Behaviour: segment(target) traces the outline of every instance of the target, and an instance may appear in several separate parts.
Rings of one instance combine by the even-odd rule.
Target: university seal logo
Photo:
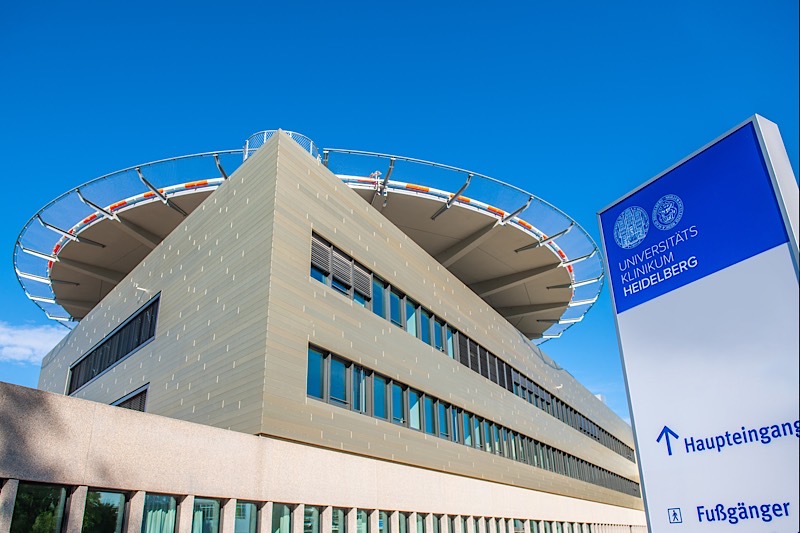
[[[668,230],[674,227],[681,219],[683,214],[684,208],[682,200],[676,195],[672,194],[668,194],[661,197],[655,205],[653,209],[652,216],[653,223],[659,230]]]
[[[636,206],[632,206],[624,210],[617,218],[614,225],[614,237],[615,241],[621,248],[630,249],[639,245],[645,238],[649,229],[649,220],[646,211],[640,207]]]

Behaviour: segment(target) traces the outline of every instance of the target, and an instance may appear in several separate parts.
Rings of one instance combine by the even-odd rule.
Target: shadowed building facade
[[[0,389],[4,417],[0,467],[0,533],[14,527],[13,511],[21,496],[52,488],[63,526],[78,531],[97,506],[89,496],[111,507],[119,493],[119,531],[238,531],[388,533],[470,533],[645,530],[630,428],[533,344],[575,304],[575,277],[570,260],[542,235],[537,241],[513,213],[454,203],[431,188],[404,186],[406,194],[391,194],[388,177],[337,175],[285,133],[276,133],[217,185],[198,196],[151,192],[156,201],[126,215],[112,209],[69,233],[48,267],[55,301],[81,322],[43,361],[38,391],[3,385]]]

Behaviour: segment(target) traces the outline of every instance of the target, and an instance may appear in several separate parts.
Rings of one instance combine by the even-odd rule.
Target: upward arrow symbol
[[[679,438],[679,435],[677,434],[667,426],[665,425],[662,430],[657,439],[657,443],[664,439],[666,443],[668,454],[670,456],[672,455],[672,451],[671,446],[670,437],[677,439]]]

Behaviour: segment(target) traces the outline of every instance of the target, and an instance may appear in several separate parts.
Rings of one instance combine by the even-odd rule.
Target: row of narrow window
[[[157,318],[160,298],[156,297],[135,313],[124,323],[104,339],[84,357],[71,368],[68,390],[68,394],[71,394],[90,381],[114,365],[155,336]]]
[[[629,460],[635,461],[633,449],[626,445],[585,416],[550,393],[535,382],[484,348],[402,292],[379,277],[327,241],[313,233],[310,276],[327,285],[383,318],[387,320],[464,365],[591,438]]]
[[[316,347],[310,346],[308,352],[307,395],[328,403],[467,446],[479,449],[536,467],[639,497],[639,485],[628,479],[469,412],[446,402]]]
[[[530,533],[597,533],[610,530],[607,526],[586,523],[436,514],[429,515],[400,511],[354,509],[331,507],[330,512],[330,532],[335,533],[348,533],[348,514],[355,513],[355,533],[526,533],[526,524]],[[67,486],[23,482],[19,483],[11,517],[10,533],[29,533],[33,531],[61,531],[65,526],[66,511],[73,496]],[[123,491],[91,490],[87,492],[83,514],[81,531],[85,533],[120,533],[127,531],[129,494]],[[176,532],[178,511],[183,500],[180,496],[148,493],[145,496],[141,533],[172,533]],[[193,497],[192,532],[220,533],[224,503],[222,499]],[[259,516],[267,502],[252,502],[237,500],[235,506],[234,533],[254,533],[258,531]],[[283,503],[272,503],[272,515],[269,531],[260,533],[293,533],[293,519],[300,519],[298,505]],[[325,506],[314,505],[302,505],[303,533],[322,533]],[[639,531],[644,529],[634,526],[625,526],[624,531]],[[393,531],[392,514],[397,514],[397,531]],[[377,531],[371,526],[377,521]]]

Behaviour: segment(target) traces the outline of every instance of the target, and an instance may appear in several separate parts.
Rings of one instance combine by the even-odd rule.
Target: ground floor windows
[[[390,412],[392,423],[501,456],[506,458],[638,497],[640,488],[637,483],[484,418],[452,405],[422,391],[411,388],[405,384],[388,378],[320,348],[309,346],[308,353],[307,395],[331,404],[385,420]],[[365,401],[372,397],[371,405]]]
[[[370,533],[370,526],[369,513],[368,511],[360,509],[356,511],[356,533]]]
[[[88,490],[85,506],[82,529],[82,533],[123,533],[126,498],[124,493],[118,492]]]
[[[220,503],[218,500],[205,498],[196,498],[194,500],[194,504],[192,528],[192,533],[218,533],[220,525]]]
[[[64,487],[49,485],[21,482],[18,487],[10,529],[11,533],[26,533],[35,532],[58,533],[61,529],[66,506],[67,492]]]
[[[256,504],[251,502],[237,502],[235,510],[234,533],[256,533],[258,525],[258,508]]]
[[[177,510],[177,500],[175,496],[152,494],[146,494],[142,527],[142,533],[175,533]]]
[[[321,508],[317,506],[306,505],[304,508],[304,512],[303,533],[321,533]]]
[[[273,503],[272,520],[272,528],[271,526],[272,533],[292,533],[292,506],[282,503]]]
[[[379,511],[378,518],[378,533],[392,533],[390,517],[390,512],[386,511]]]
[[[347,519],[346,519],[348,510],[343,508],[332,508],[332,533],[347,533]]]

